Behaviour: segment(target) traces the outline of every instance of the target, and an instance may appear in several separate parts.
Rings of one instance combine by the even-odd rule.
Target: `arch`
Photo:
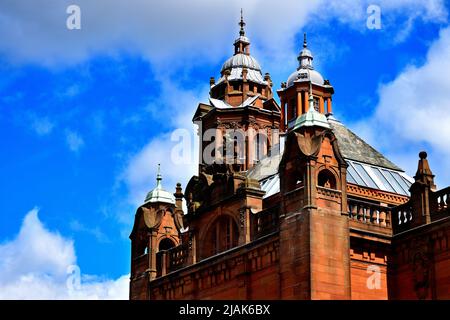
[[[328,169],[324,169],[320,171],[318,175],[317,182],[318,186],[319,186],[332,189],[336,189],[337,187],[336,178],[334,174],[329,170]]]
[[[202,245],[203,247],[201,251],[202,253],[202,258],[205,258],[214,255],[232,248],[238,245],[239,233],[238,225],[235,220],[231,215],[225,214],[215,219],[209,226],[203,238]]]
[[[175,242],[169,238],[165,237],[166,238],[161,239],[158,245],[158,251],[163,251],[168,250],[174,247],[175,247]]]

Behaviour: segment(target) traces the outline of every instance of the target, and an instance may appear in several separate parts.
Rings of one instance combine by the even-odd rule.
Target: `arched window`
[[[222,216],[215,221],[210,228],[208,234],[206,238],[205,247],[205,256],[209,256],[214,255],[237,246],[238,242],[239,233],[238,228],[232,217],[228,216]]]
[[[175,243],[172,240],[168,238],[165,238],[160,241],[158,249],[159,251],[168,250],[174,247],[175,247]]]
[[[336,180],[334,176],[329,170],[325,169],[321,171],[320,171],[318,175],[318,186],[319,186],[332,189],[336,189]]]

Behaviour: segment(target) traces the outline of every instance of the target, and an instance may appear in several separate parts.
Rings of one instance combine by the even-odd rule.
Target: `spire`
[[[243,10],[241,7],[241,18],[239,23],[240,29],[240,33],[239,31],[240,36],[245,36],[245,32],[244,27],[246,25],[243,19]]]
[[[313,57],[311,52],[307,47],[307,36],[305,32],[304,34],[303,48],[301,51],[297,59],[299,62],[299,67],[296,69],[298,70],[302,68],[313,69],[312,63]]]
[[[160,172],[160,164],[158,164],[157,173],[157,179],[156,177],[157,182],[156,189],[162,189],[162,185],[161,180],[162,182],[162,176]]]
[[[415,176],[414,177],[416,182],[421,182],[430,186],[432,190],[436,188],[436,187],[434,183],[434,176],[429,166],[429,164],[427,158],[427,154],[425,151],[421,151],[419,154],[420,159],[418,163],[418,168]]]
[[[244,22],[243,15],[243,11],[241,7],[241,15],[240,22],[237,24],[240,26],[239,37],[235,40],[234,44],[235,48],[235,55],[237,54],[241,54],[241,53],[249,55],[249,49],[250,43],[249,39],[245,36],[245,32],[244,27],[247,24]]]

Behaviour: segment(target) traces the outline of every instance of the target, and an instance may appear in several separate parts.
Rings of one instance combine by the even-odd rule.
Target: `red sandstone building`
[[[412,178],[333,117],[332,108],[333,86],[312,67],[313,56],[307,47],[306,38],[298,58],[299,66],[277,92],[280,104],[274,98],[273,86],[269,73],[263,74],[257,61],[250,53],[250,40],[245,36],[243,19],[239,35],[234,44],[234,55],[225,62],[218,81],[212,77],[209,104],[200,103],[193,119],[199,124],[201,138],[209,130],[215,131],[212,154],[214,162],[200,161],[198,175],[191,178],[183,192],[179,183],[174,194],[163,190],[159,173],[156,188],[148,194],[143,205],[137,209],[134,226],[130,238],[132,243],[130,299],[450,299],[450,187],[437,191],[425,152],[421,152],[416,175]],[[203,152],[211,142],[203,139],[200,145]],[[243,135],[243,143],[236,143],[238,135]],[[183,197],[187,204],[187,213],[182,208]]]

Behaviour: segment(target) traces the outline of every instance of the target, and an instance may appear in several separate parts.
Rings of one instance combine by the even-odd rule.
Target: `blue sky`
[[[129,266],[129,236],[135,210],[155,182],[156,164],[161,162],[165,188],[172,191],[179,180],[184,186],[195,171],[195,162],[172,166],[170,133],[179,128],[191,130],[190,119],[198,103],[207,101],[209,76],[218,77],[221,65],[233,52],[232,42],[238,33],[239,10],[243,5],[247,34],[252,42],[251,52],[261,64],[264,72],[270,72],[276,90],[295,69],[304,31],[308,33],[308,44],[314,55],[314,65],[335,88],[333,106],[336,116],[414,176],[419,151],[426,149],[440,188],[450,184],[449,164],[450,81],[450,34],[447,15],[448,3],[440,1],[283,1],[270,3],[254,0],[243,3],[236,1],[167,1],[163,3],[135,0],[127,5],[118,1],[36,1],[33,7],[25,0],[6,1],[0,3],[0,132],[3,138],[0,143],[0,201],[3,205],[0,226],[0,270],[7,268],[6,261],[11,265],[29,264],[35,267],[21,268],[8,279],[0,277],[0,288],[18,288],[13,293],[18,297],[28,297],[21,289],[24,275],[46,282],[50,291],[64,283],[64,264],[77,264],[89,286],[87,296],[101,298],[126,297],[126,293],[104,294],[120,280],[120,288],[125,291]],[[23,246],[42,241],[42,247],[55,247],[53,269],[40,268],[51,251],[39,249],[33,257],[26,257]],[[81,7],[81,30],[66,29],[67,6],[74,3]],[[369,30],[366,25],[369,4],[378,4],[381,10],[381,29]],[[74,255],[65,255],[57,262],[59,248],[67,248]],[[41,227],[32,229],[33,222]]]

